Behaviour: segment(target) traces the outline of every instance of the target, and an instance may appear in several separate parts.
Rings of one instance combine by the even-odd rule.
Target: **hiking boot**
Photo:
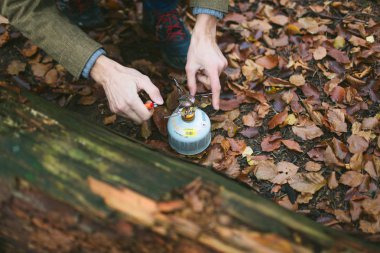
[[[103,25],[105,22],[102,12],[100,8],[96,3],[96,1],[92,0],[86,0],[88,1],[80,0],[56,0],[57,8],[62,12],[74,23],[81,27],[86,28],[90,28]]]
[[[162,55],[165,62],[169,65],[174,68],[183,70],[186,64],[187,54],[190,43],[191,36],[189,32],[185,27],[183,22],[178,13],[176,9],[171,10],[162,12],[150,9],[144,9],[144,13],[143,26],[147,31],[155,31],[156,38],[159,43]]]

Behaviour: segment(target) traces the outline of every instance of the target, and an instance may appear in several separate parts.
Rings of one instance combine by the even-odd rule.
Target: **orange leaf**
[[[275,55],[268,55],[257,59],[256,62],[259,65],[267,69],[272,69],[276,67],[278,65],[279,61],[277,56]]]
[[[270,129],[272,129],[281,124],[284,122],[288,115],[288,111],[286,110],[282,111],[284,112],[279,113],[272,118],[268,123],[269,130]]]
[[[288,149],[293,150],[299,152],[303,152],[300,146],[296,141],[292,140],[282,140],[282,142]]]

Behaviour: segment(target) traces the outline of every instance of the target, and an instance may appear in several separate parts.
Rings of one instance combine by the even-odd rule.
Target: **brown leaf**
[[[227,136],[231,138],[235,136],[239,128],[235,123],[231,121],[227,121],[225,125],[224,124],[223,129],[227,131]]]
[[[320,60],[324,58],[327,54],[327,52],[325,48],[321,46],[320,46],[314,50],[313,54],[313,58],[316,60]]]
[[[292,140],[282,140],[282,142],[288,149],[293,150],[299,152],[303,152],[300,146],[296,141]]]
[[[361,184],[364,177],[365,176],[356,171],[347,171],[340,177],[339,182],[339,183],[352,187],[357,187]]]
[[[329,189],[332,189],[330,190],[337,188],[339,184],[336,178],[336,173],[334,170],[330,175],[328,179],[328,185]]]
[[[250,98],[252,98],[263,104],[266,103],[267,103],[267,99],[266,99],[264,94],[262,93],[257,92],[252,90],[246,90],[244,91],[246,96]]]
[[[241,69],[239,68],[235,68],[227,67],[224,71],[224,72],[230,80],[234,81],[239,79],[241,75]]]
[[[377,222],[371,222],[364,220],[359,220],[360,228],[364,233],[369,233],[373,234],[378,233],[380,232],[380,222],[376,221]]]
[[[318,30],[319,26],[317,21],[314,18],[310,17],[305,17],[307,18],[302,18],[298,19],[298,23],[302,26],[301,27],[308,31],[309,33],[314,34],[318,32]]]
[[[358,135],[354,134],[347,139],[347,143],[349,144],[349,151],[352,153],[361,153],[366,151],[369,145],[369,142],[364,138]]]
[[[52,64],[51,63],[47,64],[38,63],[34,63],[30,65],[34,76],[41,78],[43,78],[48,71],[52,68]]]
[[[343,110],[341,109],[329,109],[327,113],[328,120],[332,127],[332,130],[335,132],[340,133],[347,132],[347,125],[345,122],[345,114]]]
[[[228,156],[220,162],[219,163],[215,163],[213,164],[213,168],[218,171],[222,171],[228,176],[232,178],[237,178],[241,173],[240,166],[235,156]]]
[[[366,47],[368,43],[367,42],[367,41],[359,37],[352,35],[351,34],[351,39],[350,37],[349,42],[354,46],[359,46]]]
[[[289,179],[288,182],[290,186],[294,189],[299,192],[306,193],[314,194],[316,192],[326,184],[326,180],[324,178],[320,173],[311,172],[309,173],[298,173],[294,176]]]
[[[246,77],[247,81],[255,81],[260,79],[264,77],[264,68],[261,66],[257,64],[252,60],[251,59],[247,59],[245,62],[245,64],[242,68],[242,72],[245,77]]]
[[[281,140],[282,136],[281,136],[280,132],[277,132],[272,135],[269,135],[263,138],[263,140],[261,144],[261,147],[263,151],[270,152],[279,149],[281,145]]]
[[[10,37],[8,30],[7,30],[1,34],[0,35],[0,47],[2,47],[9,41]]]
[[[362,129],[372,130],[376,128],[379,124],[379,120],[375,117],[367,117],[369,118],[364,118],[362,122]]]
[[[291,76],[289,80],[291,84],[296,85],[294,86],[299,87],[305,85],[305,79],[302,74],[295,74]]]
[[[361,153],[356,153],[351,157],[350,162],[350,169],[355,170],[359,170],[363,169],[363,154]]]
[[[297,172],[298,170],[298,166],[297,166],[292,163],[284,161],[283,161],[281,162],[280,162],[276,165],[278,173],[271,181],[272,183],[279,184],[283,184],[287,183],[289,179],[293,177]]]
[[[293,126],[292,129],[293,133],[299,137],[303,140],[311,140],[318,137],[322,136],[323,134],[322,130],[315,125],[312,125],[308,126]]]
[[[58,77],[58,73],[56,69],[54,68],[50,70],[46,73],[45,78],[45,82],[48,84],[52,85],[57,83]]]
[[[116,114],[112,114],[114,115],[107,116],[103,118],[103,124],[106,125],[114,124],[117,118]]]
[[[30,57],[37,53],[38,49],[39,48],[35,45],[31,43],[33,42],[30,41],[27,41],[24,46],[24,47],[21,52],[25,57]]]
[[[153,114],[153,120],[160,133],[164,136],[167,136],[167,125],[168,119],[164,117],[166,117],[170,115],[170,113],[167,109],[167,108],[163,106],[158,106],[160,107],[155,108]]]
[[[229,142],[231,146],[231,150],[235,152],[238,152],[240,154],[244,151],[247,145],[246,144],[244,140],[239,140],[232,138],[227,138],[227,139]]]
[[[325,163],[329,166],[338,166],[342,167],[346,166],[342,162],[338,160],[334,153],[332,148],[328,145],[323,155]]]
[[[235,98],[227,100],[225,99],[220,99],[220,110],[224,111],[228,111],[233,110],[239,107],[242,102],[243,104],[244,98],[244,96],[236,96]]]
[[[284,122],[288,115],[288,111],[286,110],[284,110],[284,111],[275,115],[268,123],[269,130],[270,129],[272,129],[281,124]]]
[[[223,20],[226,24],[226,22],[231,22],[231,21],[239,24],[247,20],[247,19],[248,18],[243,15],[235,12],[231,12],[224,16]]]
[[[7,69],[7,73],[11,75],[19,75],[19,73],[24,71],[26,66],[26,63],[24,63],[19,60],[12,60],[10,64],[8,65]]]
[[[272,180],[277,174],[277,168],[273,161],[268,160],[264,160],[258,162],[257,166],[255,166],[254,174],[255,176],[258,180]]]
[[[375,180],[378,180],[378,176],[376,171],[375,168],[373,161],[367,161],[364,166],[364,169],[370,176],[372,178]]]
[[[342,210],[338,209],[335,209],[334,212],[334,214],[339,222],[350,223],[351,221],[351,219],[347,211]]]
[[[345,89],[340,86],[337,86],[331,91],[330,96],[333,101],[338,103],[342,103],[345,97],[346,93],[345,94]]]
[[[90,95],[88,96],[83,96],[78,100],[78,104],[83,105],[91,105],[95,103],[97,99],[95,96]]]
[[[344,160],[348,152],[348,148],[346,147],[344,143],[334,137],[332,141],[332,146],[334,151],[336,155],[340,160]]]
[[[293,204],[289,199],[288,195],[285,195],[285,196],[281,198],[281,199],[277,201],[277,205],[278,204],[283,207],[289,210],[293,211],[297,211],[298,209],[298,204],[296,203]]]
[[[243,116],[242,119],[243,123],[245,126],[254,127],[256,123],[257,119],[258,121],[258,116],[256,112],[252,112],[248,113],[249,114]]]
[[[151,125],[149,120],[145,121],[141,124],[140,132],[142,137],[146,140],[150,137],[152,133],[151,129]]]
[[[305,170],[310,171],[308,172],[313,172],[320,171],[321,167],[321,164],[313,162],[314,161],[308,161],[305,166]]]
[[[166,99],[166,105],[169,111],[172,111],[177,108],[178,104],[178,94],[179,96],[177,89],[173,89],[173,91],[169,93]]]
[[[269,104],[267,103],[263,103],[265,104],[258,104],[255,109],[257,111],[259,118],[265,118],[265,116],[269,113],[269,109],[271,108]]]
[[[206,166],[210,166],[214,163],[220,162],[224,157],[224,153],[220,145],[216,144],[213,144],[207,153],[207,157],[206,158],[202,163],[202,165]]]
[[[279,61],[277,56],[275,55],[268,55],[266,56],[265,56],[258,58],[255,62],[259,65],[265,68],[266,69],[272,69],[276,67],[278,65]]]
[[[259,135],[259,131],[257,127],[248,127],[250,128],[246,128],[240,132],[240,134],[247,138],[252,138],[258,135]]]
[[[349,58],[346,53],[341,51],[334,48],[329,48],[328,53],[328,55],[334,58],[337,62],[341,63],[346,64],[351,62]]]
[[[282,26],[286,25],[289,21],[289,18],[287,16],[281,15],[275,15],[277,16],[272,16],[269,18],[270,22],[271,22],[278,25]]]

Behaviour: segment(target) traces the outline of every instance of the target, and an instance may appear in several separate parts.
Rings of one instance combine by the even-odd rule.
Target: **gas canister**
[[[194,155],[199,153],[205,150],[209,145],[211,141],[211,123],[209,118],[205,112],[200,109],[193,107],[188,108],[184,107],[179,113],[170,117],[167,125],[169,141],[170,146],[176,151],[181,154],[188,155]]]
[[[183,90],[175,79],[174,79],[179,95],[179,105],[177,108],[169,118],[167,125],[169,143],[172,148],[180,154],[189,155],[194,155],[202,152],[208,147],[211,141],[211,123],[209,118],[205,112],[195,106],[195,97],[191,96],[187,91]]]

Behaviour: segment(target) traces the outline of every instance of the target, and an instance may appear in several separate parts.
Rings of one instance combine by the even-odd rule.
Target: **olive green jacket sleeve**
[[[228,0],[190,0],[190,7],[198,7],[211,9],[226,13],[228,12],[228,8],[229,2]]]
[[[9,19],[10,23],[41,48],[67,69],[75,78],[79,78],[86,63],[91,55],[102,46],[90,38],[82,31],[59,12],[55,5],[55,0],[0,0],[0,13]]]

